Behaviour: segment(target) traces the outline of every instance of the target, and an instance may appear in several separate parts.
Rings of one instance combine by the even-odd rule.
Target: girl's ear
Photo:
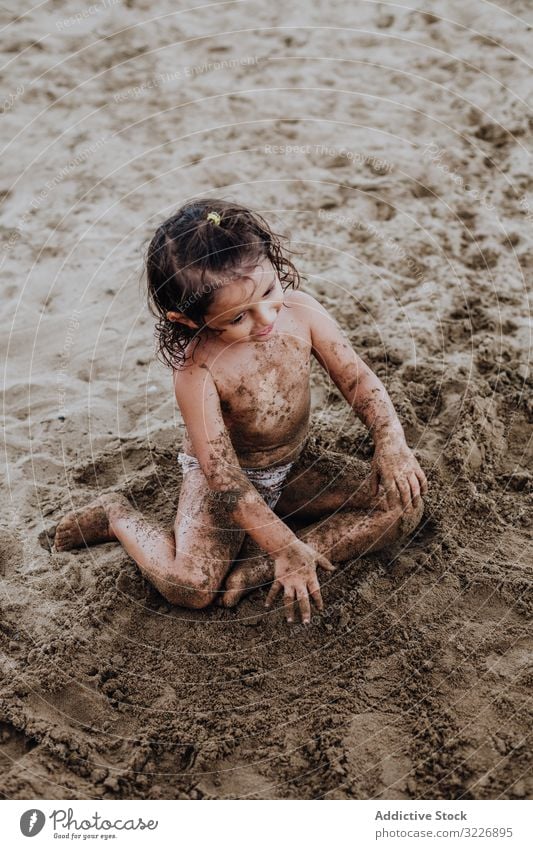
[[[165,314],[168,321],[181,323],[189,327],[194,329],[198,329],[198,325],[196,324],[187,316],[184,313],[175,311],[169,311]]]

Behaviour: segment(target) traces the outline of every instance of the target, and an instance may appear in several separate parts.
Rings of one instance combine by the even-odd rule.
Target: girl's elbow
[[[232,510],[240,503],[244,501],[251,487],[246,479],[242,482],[228,479],[215,474],[207,478],[211,498],[215,501],[223,505]]]

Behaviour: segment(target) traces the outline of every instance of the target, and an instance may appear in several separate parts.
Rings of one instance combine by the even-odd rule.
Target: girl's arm
[[[370,431],[376,446],[385,441],[404,440],[404,432],[391,400],[382,382],[357,354],[352,347],[345,333],[320,303],[310,295],[305,294],[310,318],[313,354],[334,382],[354,411]]]
[[[301,293],[302,303],[307,305],[309,314],[313,353],[339,389],[356,414],[368,428],[374,440],[375,452],[373,463],[374,491],[378,491],[379,483],[383,486],[390,507],[400,499],[405,507],[415,498],[427,491],[427,483],[424,473],[407,445],[403,429],[387,391],[382,382],[354,351],[344,332],[318,301],[308,294]]]
[[[294,603],[298,602],[304,623],[310,619],[309,594],[319,608],[323,606],[316,574],[317,564],[330,571],[334,569],[329,560],[299,539],[269,507],[242,470],[223,420],[217,388],[207,366],[193,364],[187,368],[174,372],[175,395],[197,457],[210,489],[226,497],[231,518],[255,540],[274,559],[275,587],[284,589],[284,599],[288,620],[292,621],[294,614]],[[271,592],[267,602],[274,598]]]

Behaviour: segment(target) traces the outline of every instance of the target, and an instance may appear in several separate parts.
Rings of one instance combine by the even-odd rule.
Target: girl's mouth
[[[260,336],[265,336],[269,335],[272,330],[273,330],[274,324],[272,324],[260,332],[253,335]]]

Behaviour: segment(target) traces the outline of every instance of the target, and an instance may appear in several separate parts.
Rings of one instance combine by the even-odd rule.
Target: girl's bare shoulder
[[[209,361],[209,356],[210,348],[205,339],[201,335],[190,341],[186,346],[184,350],[184,359],[182,363],[173,370],[178,374],[200,368],[205,368]]]
[[[211,376],[210,361],[206,347],[200,343],[198,344],[189,344],[184,351],[185,358],[183,362],[173,368],[173,382],[176,395],[181,392],[205,392],[205,384],[211,382]]]
[[[309,327],[310,327],[316,314],[317,310],[324,310],[317,299],[310,294],[301,290],[292,290],[285,294],[284,300],[287,305],[295,309],[299,319],[305,323]]]
[[[319,303],[316,298],[307,292],[300,289],[295,290],[290,290],[285,292],[285,302],[308,306],[315,305]]]

